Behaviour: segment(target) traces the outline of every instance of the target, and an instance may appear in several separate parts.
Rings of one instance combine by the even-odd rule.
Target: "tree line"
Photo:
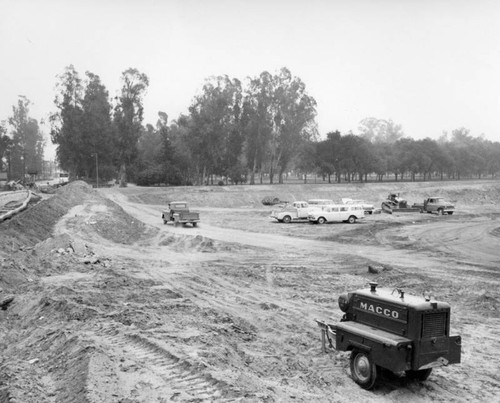
[[[45,145],[45,141],[37,120],[29,116],[31,101],[24,96],[20,96],[17,104],[12,107],[12,115],[5,121],[0,122],[0,172],[5,171],[7,172],[9,180],[16,179],[23,180],[28,176],[34,176],[42,172],[43,156],[43,152]]]
[[[359,135],[348,134],[343,136],[338,131],[328,133],[327,138],[314,144],[309,153],[310,169],[319,173],[330,182],[344,180],[348,182],[355,180],[366,181],[369,175],[380,181],[389,176],[391,180],[409,180],[414,181],[418,178],[422,180],[448,180],[472,178],[494,177],[500,170],[500,143],[486,140],[482,137],[473,137],[468,129],[462,128],[453,130],[450,134],[445,133],[437,140],[428,138],[417,140],[404,136],[401,127],[391,121],[369,118],[361,122]]]
[[[429,139],[415,140],[405,135],[401,126],[390,120],[367,118],[360,122],[357,134],[332,131],[323,140],[319,136],[316,123],[316,101],[307,91],[303,81],[284,68],[273,74],[266,71],[255,77],[248,78],[245,83],[225,75],[207,78],[199,93],[194,96],[187,113],[170,122],[166,113],[160,111],[155,125],[143,123],[143,100],[149,85],[149,77],[132,67],[122,72],[120,92],[112,100],[99,76],[87,71],[83,79],[71,64],[58,79],[54,104],[57,110],[50,115],[51,139],[57,147],[57,158],[61,167],[75,177],[90,179],[96,178],[96,168],[103,180],[118,179],[123,186],[128,180],[143,185],[181,185],[227,183],[282,183],[291,171],[306,178],[308,174],[321,175],[327,182],[381,180],[415,180],[479,178],[496,175],[500,169],[500,143],[472,136],[466,128],[458,128],[436,140]],[[40,163],[40,149],[43,157],[43,137],[39,132],[36,120],[29,118],[29,100],[21,98],[8,122],[13,129],[10,137],[6,135],[5,125],[0,127],[0,156],[5,161],[8,152],[10,169],[17,172]]]

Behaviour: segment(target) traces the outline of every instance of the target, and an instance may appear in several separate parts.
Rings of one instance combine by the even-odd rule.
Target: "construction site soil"
[[[36,403],[45,402],[167,402],[230,401],[253,402],[491,402],[500,400],[500,181],[484,181],[365,184],[325,184],[142,188],[133,186],[95,190],[83,182],[72,182],[15,217],[0,224],[0,402]],[[452,306],[451,333],[462,336],[462,363],[436,369],[425,382],[407,380],[403,377],[386,377],[371,392],[362,389],[350,379],[349,352],[322,352],[320,333],[314,319],[335,323],[343,316],[336,303],[340,293],[366,287],[370,281],[418,295],[427,292]],[[266,195],[285,200],[352,197],[380,205],[390,191],[398,191],[412,202],[420,202],[427,196],[444,196],[456,205],[456,214],[447,216],[414,213],[374,214],[354,224],[281,224],[269,219],[272,207],[260,204]],[[164,225],[160,216],[168,201],[185,200],[202,216],[199,227]]]

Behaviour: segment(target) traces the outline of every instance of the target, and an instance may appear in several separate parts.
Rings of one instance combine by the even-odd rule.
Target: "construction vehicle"
[[[405,213],[408,212],[420,212],[420,207],[409,206],[407,200],[401,198],[399,193],[390,193],[385,201],[383,201],[381,207],[383,212],[391,214],[401,212]]]
[[[376,383],[383,368],[394,373],[404,375],[408,378],[423,381],[431,374],[433,368],[461,362],[461,336],[450,336],[450,304],[434,300],[429,296],[412,296],[399,289],[377,289],[377,282],[370,282],[370,289],[363,289],[341,295],[338,300],[339,308],[345,313],[338,324],[327,324],[321,321],[316,321],[321,329],[322,347],[325,352],[327,347],[340,351],[351,351],[350,362],[351,375],[354,381],[365,389],[371,389]]]

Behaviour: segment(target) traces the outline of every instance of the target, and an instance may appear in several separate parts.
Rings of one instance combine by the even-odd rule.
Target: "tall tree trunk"
[[[250,181],[250,185],[254,185],[255,183],[255,177],[257,162],[257,157],[258,156],[254,155],[253,164]]]
[[[119,187],[126,187],[127,185],[126,169],[126,165],[125,162],[123,162],[120,167],[119,178]]]

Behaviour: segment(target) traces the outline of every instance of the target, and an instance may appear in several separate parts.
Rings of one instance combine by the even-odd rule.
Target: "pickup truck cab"
[[[168,205],[168,210],[163,211],[162,218],[165,225],[168,222],[172,222],[176,226],[180,224],[185,224],[190,223],[195,228],[200,221],[199,213],[197,212],[190,211],[189,207],[187,202],[181,201],[176,202],[170,202]]]
[[[414,204],[414,207],[419,207],[421,213],[425,212],[430,213],[436,213],[439,215],[447,214],[452,215],[455,209],[454,205],[446,200],[442,197],[430,197],[425,200],[423,204]]]
[[[325,206],[320,209],[311,210],[308,216],[308,220],[312,223],[323,224],[329,222],[347,222],[351,224],[355,223],[356,220],[365,218],[365,213],[362,205],[351,205],[342,204],[338,205],[331,205]]]

